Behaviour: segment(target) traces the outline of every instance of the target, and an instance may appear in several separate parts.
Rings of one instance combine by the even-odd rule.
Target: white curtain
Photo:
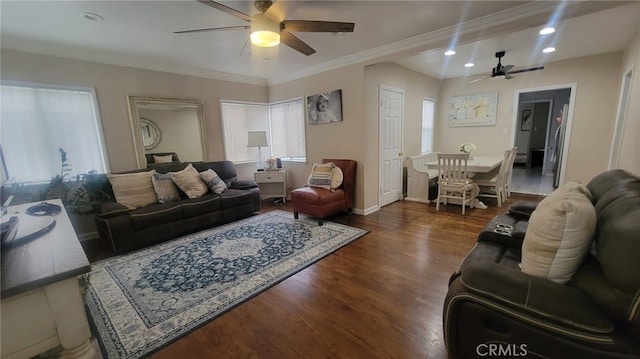
[[[429,153],[433,152],[433,138],[434,116],[434,100],[425,99],[423,100],[422,121],[421,148],[421,153]]]
[[[304,160],[306,157],[306,151],[304,113],[304,104],[302,99],[290,101],[270,105],[271,133],[272,141],[273,145],[271,151],[272,156],[293,160]]]
[[[67,161],[71,166],[71,176],[94,170],[103,174],[106,170],[101,131],[92,90],[63,89],[26,86],[2,85],[1,118],[1,132],[0,139],[9,178],[19,182],[46,181],[61,173],[61,161],[59,151],[61,147],[67,154]]]

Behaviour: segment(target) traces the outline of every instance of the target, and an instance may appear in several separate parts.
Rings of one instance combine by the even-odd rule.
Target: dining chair
[[[506,185],[508,178],[509,168],[513,151],[510,149],[504,152],[504,157],[498,172],[492,178],[474,177],[475,183],[479,186],[480,190],[477,196],[480,197],[485,197],[496,198],[498,207],[501,207],[508,197]]]
[[[465,215],[465,210],[467,203],[472,209],[476,198],[473,195],[475,183],[468,178],[467,165],[469,154],[452,154],[438,153],[437,157],[438,161],[438,196],[436,204],[436,211],[439,211],[439,206],[442,201],[446,205],[449,199],[461,199],[462,210],[462,214]]]
[[[511,150],[511,156],[509,160],[510,164],[509,164],[507,177],[505,183],[505,190],[507,197],[511,197],[511,184],[512,180],[513,168],[517,154],[517,147],[513,147]]]

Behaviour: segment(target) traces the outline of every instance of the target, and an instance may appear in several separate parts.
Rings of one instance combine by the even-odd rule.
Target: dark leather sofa
[[[204,229],[250,216],[261,209],[260,191],[255,181],[238,181],[234,164],[229,161],[219,161],[217,162],[191,162],[199,173],[211,168],[226,182],[228,189],[218,195],[210,191],[202,197],[190,199],[183,195],[179,201],[164,203],[156,203],[132,210],[114,200],[101,203],[95,215],[95,220],[98,232],[101,238],[111,244],[114,253],[119,254],[142,248]],[[153,169],[160,173],[176,172],[185,168],[189,163],[150,164],[149,168],[120,173],[144,172]],[[107,180],[112,199],[115,198]]]
[[[545,279],[524,274],[519,267],[521,260],[521,246],[527,230],[528,216],[536,206],[521,203],[511,207],[509,213],[496,216],[480,235],[476,244],[452,276],[444,305],[443,318],[445,341],[451,358],[503,357],[553,358],[640,358],[640,177],[622,170],[610,170],[597,175],[586,185],[591,194],[597,220],[592,249],[568,283],[560,284]],[[504,225],[513,227],[511,233],[500,234]]]

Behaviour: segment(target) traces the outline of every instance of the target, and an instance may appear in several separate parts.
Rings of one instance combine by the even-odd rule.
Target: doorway
[[[379,120],[379,144],[380,152],[379,156],[380,160],[379,167],[379,207],[387,205],[401,199],[402,193],[402,173],[403,169],[402,160],[402,135],[404,104],[404,91],[381,85],[379,91],[380,97]]]
[[[568,107],[572,100],[575,85],[563,85],[536,89],[516,90],[517,111],[514,115],[513,136],[513,145],[518,149],[513,171],[512,184],[512,191],[516,192],[545,195],[551,193],[561,182],[563,175],[563,163],[565,159],[567,128],[570,124],[563,120],[568,114]]]

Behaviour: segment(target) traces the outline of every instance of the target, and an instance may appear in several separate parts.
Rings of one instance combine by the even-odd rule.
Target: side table
[[[284,204],[286,201],[286,171],[281,169],[277,171],[258,171],[254,172],[254,179],[260,189],[262,199],[269,198],[282,198]]]
[[[62,208],[61,212],[54,215],[55,227],[43,235],[18,246],[2,249],[1,298],[2,319],[1,328],[1,358],[29,358],[60,345],[64,348],[63,356],[69,358],[101,358],[100,354],[92,340],[81,293],[80,276],[89,272],[91,267],[61,201],[52,199],[49,203],[58,205]],[[25,210],[36,203],[30,203],[9,207],[6,215],[26,216]]]

